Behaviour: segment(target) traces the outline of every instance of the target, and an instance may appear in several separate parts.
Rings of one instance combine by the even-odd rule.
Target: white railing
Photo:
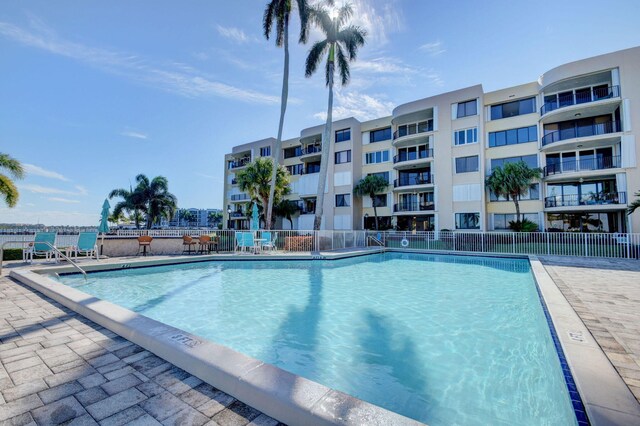
[[[391,249],[432,251],[437,252],[469,252],[493,254],[509,254],[594,257],[613,258],[640,258],[640,234],[604,233],[569,233],[543,232],[525,233],[503,232],[460,232],[440,231],[433,232],[375,231],[354,230],[352,231],[272,230],[272,239],[277,234],[275,244],[278,250],[289,252],[330,251],[376,246]],[[216,235],[219,241],[218,248],[220,252],[233,252],[235,247],[235,230],[201,229],[171,229],[167,230],[120,230],[105,237],[105,244],[111,239],[134,238],[143,235],[164,238],[180,238],[184,235],[196,237],[203,235]],[[12,233],[0,233],[0,244],[9,241],[29,242],[34,240],[34,234]],[[78,235],[57,234],[56,247],[70,246],[76,244]],[[261,238],[264,231],[257,231],[256,237]],[[16,243],[14,248],[20,248],[20,244]]]

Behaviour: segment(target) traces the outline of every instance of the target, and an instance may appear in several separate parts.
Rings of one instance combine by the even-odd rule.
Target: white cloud
[[[336,103],[333,109],[332,115],[332,119],[336,120],[350,117],[354,117],[360,120],[369,120],[391,115],[394,105],[392,102],[379,98],[353,91],[337,91],[335,97]],[[325,121],[327,116],[326,112],[319,112],[313,115],[315,118]]]
[[[251,38],[244,33],[241,29],[233,27],[225,27],[220,25],[216,25],[216,28],[219,34],[222,36],[238,43],[246,43],[252,40]]]
[[[401,61],[397,59],[388,57],[380,57],[369,60],[358,60],[350,64],[350,69],[364,72],[382,74],[415,74],[419,72],[419,70],[405,64]]]
[[[145,140],[148,139],[148,135],[144,133],[133,131],[125,131],[120,134],[124,136],[132,138]]]
[[[64,198],[56,197],[48,197],[47,200],[55,202],[58,202],[72,204],[80,203],[80,201],[78,200]]]
[[[419,49],[424,51],[426,52],[431,56],[437,56],[447,51],[444,47],[442,42],[438,40],[438,41],[426,43],[419,47]]]
[[[86,188],[82,186],[78,185],[75,186],[76,191],[72,191],[49,187],[33,184],[19,184],[18,187],[19,189],[27,191],[38,194],[55,195],[67,195],[76,196],[80,195],[83,196],[89,194]]]
[[[60,38],[57,34],[40,22],[32,20],[31,24],[35,31],[29,31],[7,22],[0,21],[0,35],[20,43],[58,55],[70,58],[96,67],[100,69],[144,84],[187,97],[200,97],[215,96],[237,100],[249,103],[266,104],[278,104],[280,100],[279,96],[274,96],[251,90],[236,87],[217,81],[210,80],[197,70],[184,64],[172,63],[162,67],[151,63],[144,58],[134,55],[85,45]]]
[[[47,170],[41,167],[32,164],[25,163],[23,166],[24,170],[27,175],[32,175],[55,179],[68,182],[70,180],[59,173],[53,171]]]
[[[76,185],[75,187],[78,192],[78,195],[83,195],[81,196],[88,195],[88,191],[85,187],[80,185]]]

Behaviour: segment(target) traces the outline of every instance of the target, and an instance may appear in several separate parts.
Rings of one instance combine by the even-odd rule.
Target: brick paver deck
[[[541,261],[564,295],[585,324],[620,375],[640,403],[640,261],[621,259],[599,259],[575,257],[540,257]]]
[[[0,277],[0,425],[46,425],[59,424],[88,425],[92,424],[109,425],[133,424],[138,425],[231,425],[274,426],[278,422],[215,388],[136,345],[64,307],[43,295],[7,277]]]

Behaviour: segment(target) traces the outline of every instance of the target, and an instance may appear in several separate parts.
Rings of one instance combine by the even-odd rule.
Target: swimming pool
[[[527,260],[398,253],[388,253],[331,261],[264,261],[212,262],[95,273],[90,274],[88,282],[75,275],[62,276],[60,281],[87,293],[216,342],[289,371],[428,424],[577,424],[555,349]]]

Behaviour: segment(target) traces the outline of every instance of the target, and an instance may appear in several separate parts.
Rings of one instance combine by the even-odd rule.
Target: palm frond
[[[18,201],[19,197],[19,193],[17,188],[11,179],[7,176],[3,174],[0,174],[0,196],[2,196],[9,207],[15,207]]]
[[[350,62],[351,61],[355,60],[357,56],[357,49],[365,44],[366,31],[356,26],[350,26],[341,30],[337,35],[337,40],[343,44],[344,44],[347,50]]]
[[[329,44],[328,44],[327,40],[323,40],[314,43],[310,50],[308,55],[306,59],[305,74],[307,78],[311,77],[315,72],[317,68],[323,57],[323,55]]]
[[[337,27],[341,27],[342,26],[352,17],[353,13],[353,9],[350,3],[345,3],[338,11],[338,13],[336,19]]]
[[[301,24],[299,40],[299,43],[306,44],[309,30],[309,7],[306,0],[297,0],[298,14],[300,18]]]
[[[265,39],[269,40],[271,34],[272,26],[274,19],[275,11],[278,3],[280,3],[279,0],[271,0],[267,5],[264,12],[263,21],[263,28]]]
[[[627,214],[631,215],[633,213],[638,209],[640,208],[640,192],[638,192],[634,195],[637,197],[631,204],[630,203],[627,210]]]
[[[24,174],[24,170],[20,162],[9,155],[8,154],[0,153],[0,168],[6,169],[15,179],[19,179],[23,178]]]
[[[309,18],[316,26],[321,31],[328,37],[331,35],[335,28],[334,23],[326,9],[320,6],[316,5],[317,6],[310,6],[308,10]]]
[[[343,86],[347,84],[349,80],[350,76],[350,71],[348,61],[344,54],[340,45],[336,45],[337,55],[337,62],[340,73],[341,79],[341,83]]]

